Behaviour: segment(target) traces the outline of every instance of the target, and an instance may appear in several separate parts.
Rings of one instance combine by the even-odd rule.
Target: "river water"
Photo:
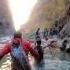
[[[66,52],[61,52],[58,50],[55,51],[45,50],[43,62],[42,60],[41,64],[36,64],[31,56],[30,61],[30,62],[32,69],[33,70],[70,70],[70,54],[64,53]],[[0,70],[11,70],[11,58],[9,54],[3,58],[0,62]]]
[[[33,58],[30,56],[30,62],[32,69],[33,70],[70,70],[70,54],[65,53],[67,52],[62,52],[58,49],[52,49],[50,50],[49,48],[45,48],[44,53],[44,58],[42,62],[40,63],[42,64],[36,64]],[[0,70],[11,70],[11,58],[9,54],[5,56],[0,62]],[[2,46],[1,44],[0,46]]]

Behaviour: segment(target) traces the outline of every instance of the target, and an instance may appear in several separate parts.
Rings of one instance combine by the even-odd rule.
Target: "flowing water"
[[[70,54],[67,54],[64,52],[57,51],[53,52],[52,50],[52,52],[48,50],[44,50],[47,52],[45,52],[43,62],[42,60],[41,64],[36,64],[33,60],[32,58],[30,61],[32,69],[33,70],[70,70]],[[10,56],[8,55],[4,57],[0,62],[0,70],[11,70],[11,63]]]
[[[42,64],[37,64],[35,63],[33,58],[31,56],[30,61],[30,62],[32,69],[33,70],[70,70],[70,54],[65,53],[67,52],[62,52],[58,49],[54,49],[50,50],[51,49],[46,48],[44,54],[44,58],[42,62],[40,63]],[[0,70],[11,70],[11,58],[9,54],[5,56],[0,62]],[[0,44],[0,46],[1,46],[1,45]]]

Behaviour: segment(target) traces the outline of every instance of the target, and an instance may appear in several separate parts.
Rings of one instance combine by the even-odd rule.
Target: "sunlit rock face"
[[[38,28],[39,27],[44,28],[45,27],[50,28],[52,25],[52,23],[53,25],[56,20],[59,20],[59,18],[61,18],[64,16],[65,12],[65,0],[38,0],[38,1],[34,8],[33,9],[30,17],[29,20],[25,26],[24,25],[22,26],[28,29],[28,31],[31,31]]]
[[[65,19],[62,18],[63,22],[64,23],[65,23],[64,27],[63,28],[60,32],[60,36],[62,36],[66,37],[64,36],[68,37],[69,36],[70,38],[70,0],[65,0],[65,2],[66,14],[64,16]],[[61,23],[62,23],[62,22],[61,21]]]
[[[3,36],[11,35],[13,33],[14,29],[13,22],[12,21],[11,14],[9,9],[7,0],[0,0],[0,37]]]

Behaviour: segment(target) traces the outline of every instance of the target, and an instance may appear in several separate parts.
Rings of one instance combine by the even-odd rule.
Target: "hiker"
[[[49,29],[45,28],[43,34],[43,38],[44,36],[45,40],[48,40],[47,35],[48,37],[48,30]]]
[[[50,28],[49,32],[49,36],[52,37],[53,35],[53,28]]]
[[[39,55],[39,59],[38,62],[40,63],[43,58],[43,50],[41,44],[41,38],[38,32],[39,30],[38,28],[38,31],[36,33],[36,47]]]
[[[38,37],[40,38],[40,28],[38,28],[35,34],[35,38],[39,38]]]
[[[62,47],[60,47],[61,52],[62,51],[66,50],[67,42],[67,40],[64,40],[62,43]]]
[[[14,35],[12,42],[10,44],[6,44],[4,48],[0,49],[0,59],[4,58],[2,57],[4,56],[9,53],[10,53],[12,59],[11,62],[12,60],[11,67],[12,67],[11,70],[31,70],[31,68],[29,63],[28,56],[27,58],[29,51],[33,57],[34,56],[35,59],[38,59],[39,55],[38,55],[37,51],[34,50],[31,46],[30,42],[28,41],[23,41],[22,38],[22,34],[19,32],[15,32]]]
[[[42,62],[41,61],[43,58],[43,50],[41,44],[41,40],[37,41],[36,40],[37,46],[36,47],[39,54],[39,58],[38,62]]]
[[[66,52],[69,53],[70,53],[70,43],[68,43],[66,48]]]

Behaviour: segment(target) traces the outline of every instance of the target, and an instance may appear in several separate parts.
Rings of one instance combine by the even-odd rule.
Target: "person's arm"
[[[38,59],[39,57],[39,55],[37,51],[31,47],[31,46],[30,42],[25,42],[24,45],[25,43],[24,48],[28,51],[26,52],[30,52],[32,56],[34,56],[35,59]]]
[[[39,55],[37,51],[35,50],[37,49],[33,49],[30,45],[29,48],[29,50],[32,56],[34,56],[35,59],[38,59],[39,57]]]
[[[6,44],[8,45],[4,45],[6,46],[0,49],[0,61],[2,59],[4,55],[8,54],[11,50],[10,48],[11,48],[9,44]]]

